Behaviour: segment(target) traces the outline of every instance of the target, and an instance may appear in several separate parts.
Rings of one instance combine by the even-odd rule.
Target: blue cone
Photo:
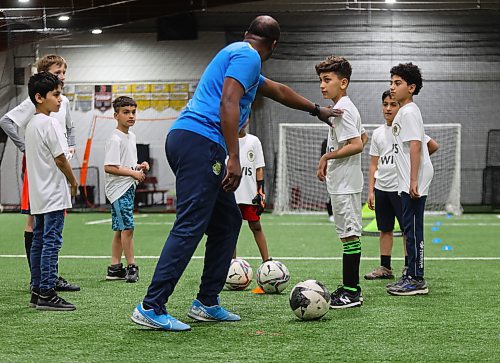
[[[434,224],[437,226],[441,226],[442,224],[443,223],[439,221]]]
[[[439,227],[432,227],[432,231],[435,232],[439,230]]]
[[[453,250],[453,247],[449,245],[443,245],[441,249],[441,250],[445,251],[449,251]]]
[[[433,240],[432,238],[432,243],[437,244],[441,243],[443,241],[439,238],[434,238]]]

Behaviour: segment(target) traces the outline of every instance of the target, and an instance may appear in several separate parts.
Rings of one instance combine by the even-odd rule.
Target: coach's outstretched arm
[[[331,126],[329,119],[331,117],[337,117],[342,115],[343,111],[339,109],[334,109],[330,107],[320,107],[299,94],[289,87],[285,85],[266,78],[263,84],[259,88],[259,92],[263,95],[276,101],[288,107],[308,112],[327,124]]]
[[[226,77],[224,80],[220,104],[220,116],[221,130],[224,137],[229,158],[227,162],[227,171],[222,183],[223,187],[226,192],[234,192],[239,186],[241,178],[241,171],[239,155],[239,143],[238,139],[240,110],[240,101],[244,94],[244,90],[241,84],[231,77]]]

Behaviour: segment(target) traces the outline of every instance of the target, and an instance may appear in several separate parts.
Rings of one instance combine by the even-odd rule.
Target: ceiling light
[[[58,20],[61,21],[67,21],[71,18],[67,15],[62,15],[58,17]]]
[[[97,34],[95,35],[100,34],[102,33],[102,29],[96,28],[97,29],[93,29],[92,32],[91,30],[92,34]]]
[[[386,3],[391,3],[389,4],[396,3],[396,0],[385,0]]]
[[[22,3],[26,3],[30,1],[28,0],[18,0],[18,2]]]

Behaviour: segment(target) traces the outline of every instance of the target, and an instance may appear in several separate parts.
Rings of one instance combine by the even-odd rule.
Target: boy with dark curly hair
[[[394,157],[398,178],[398,192],[401,198],[404,234],[406,238],[406,247],[408,255],[408,270],[397,283],[388,286],[387,290],[390,295],[419,295],[428,293],[428,287],[424,277],[424,240],[423,231],[425,202],[434,171],[426,145],[423,120],[419,108],[413,101],[413,96],[418,94],[422,86],[422,78],[420,69],[412,63],[398,64],[391,69],[390,93],[393,98],[400,103],[400,108],[392,124],[392,132],[394,140]]]

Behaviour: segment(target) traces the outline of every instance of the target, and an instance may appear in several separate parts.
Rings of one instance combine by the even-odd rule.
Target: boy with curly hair
[[[420,68],[411,63],[395,65],[391,70],[390,92],[392,97],[401,105],[392,125],[392,132],[394,140],[394,157],[398,178],[398,191],[401,197],[403,222],[403,229],[406,240],[406,248],[408,256],[408,269],[398,282],[388,286],[387,290],[390,295],[419,295],[428,293],[428,287],[424,277],[424,237],[423,233],[425,204],[434,171],[426,143],[423,120],[419,108],[413,101],[413,96],[418,94],[423,84]]]

